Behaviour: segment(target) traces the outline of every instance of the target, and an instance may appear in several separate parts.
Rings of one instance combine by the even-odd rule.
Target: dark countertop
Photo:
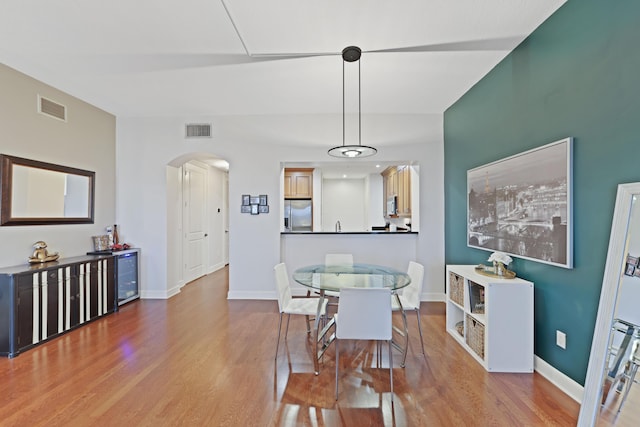
[[[85,255],[81,256],[77,256],[65,258],[62,257],[57,260],[43,263],[28,263],[28,261],[20,265],[4,267],[0,268],[0,274],[14,274],[33,271],[36,271],[58,266],[64,266],[69,264],[85,262],[99,259],[112,257],[112,255]]]
[[[376,235],[391,234],[395,235],[402,234],[410,234],[417,235],[418,233],[417,231],[397,230],[399,231],[377,230],[372,231],[352,232],[345,231],[343,232],[310,232],[306,231],[298,232],[281,232],[282,235],[344,235],[348,234],[367,235],[371,234]]]

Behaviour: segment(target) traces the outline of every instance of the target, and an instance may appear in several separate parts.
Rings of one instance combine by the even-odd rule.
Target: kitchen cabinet
[[[284,191],[286,199],[311,199],[313,195],[313,168],[287,168],[284,172]]]
[[[400,165],[386,168],[382,173],[383,179],[384,198],[385,204],[385,215],[389,216],[386,210],[386,202],[391,196],[396,196],[396,216],[411,216],[411,167],[407,165]]]
[[[0,268],[0,354],[12,357],[34,346],[77,327],[84,323],[117,310],[116,292],[115,261],[112,255],[78,257],[41,264]]]
[[[519,278],[510,279],[489,277],[475,271],[475,265],[447,265],[446,318],[446,331],[489,372],[533,372],[534,362],[533,283]]]
[[[411,171],[409,166],[398,166],[397,171],[398,200],[397,213],[400,216],[411,214],[411,181],[410,179]]]

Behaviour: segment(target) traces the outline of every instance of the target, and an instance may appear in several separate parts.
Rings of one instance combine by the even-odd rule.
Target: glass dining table
[[[394,347],[403,353],[402,367],[404,367],[408,345],[408,331],[406,318],[400,299],[395,291],[407,286],[412,282],[408,274],[386,266],[356,263],[351,265],[312,265],[299,268],[294,271],[293,278],[296,282],[319,293],[318,310],[315,320],[314,329],[314,337],[315,349],[314,366],[315,374],[319,375],[319,362],[327,348],[335,338],[335,334],[327,335],[334,324],[334,318],[324,322],[320,315],[323,302],[327,291],[339,293],[342,288],[350,287],[367,288],[387,288],[391,290],[400,308],[403,321],[403,330],[393,327],[399,334],[405,338],[403,346],[393,340]]]

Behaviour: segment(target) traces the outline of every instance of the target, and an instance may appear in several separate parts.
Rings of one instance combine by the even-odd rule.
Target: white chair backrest
[[[343,339],[384,340],[392,339],[391,292],[389,288],[343,288],[340,292],[336,330],[336,338]]]
[[[412,307],[419,307],[423,284],[424,276],[424,267],[420,264],[410,260],[407,272],[411,279],[411,283],[402,291],[402,295],[407,303]]]
[[[353,265],[353,254],[325,254],[325,265],[329,266],[342,265]]]
[[[284,308],[292,297],[289,282],[288,272],[284,263],[280,263],[274,267],[277,290],[279,311],[282,312]]]

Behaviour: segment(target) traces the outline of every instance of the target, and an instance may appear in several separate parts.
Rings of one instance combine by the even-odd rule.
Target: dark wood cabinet
[[[85,256],[39,265],[10,267],[0,269],[0,354],[12,357],[29,348],[90,321],[117,310],[115,266],[114,256],[109,255],[103,256]]]

